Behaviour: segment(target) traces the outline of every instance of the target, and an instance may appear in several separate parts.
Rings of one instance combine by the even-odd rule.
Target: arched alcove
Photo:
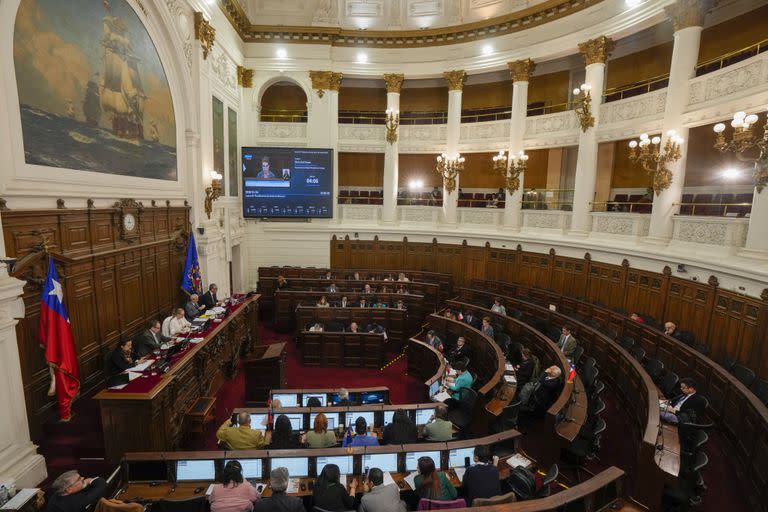
[[[260,121],[265,122],[307,122],[307,96],[303,88],[292,81],[284,80],[280,80],[266,87],[261,97],[260,107]]]

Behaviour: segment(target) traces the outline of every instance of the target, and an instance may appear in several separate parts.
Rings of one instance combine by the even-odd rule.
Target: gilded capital
[[[578,44],[579,51],[583,54],[586,65],[601,63],[605,63],[615,46],[615,42],[611,39],[605,36],[598,36],[600,37]]]
[[[396,93],[400,94],[403,81],[404,81],[404,74],[384,74],[384,81],[385,79],[387,93]]]
[[[673,23],[674,31],[678,31],[688,27],[703,26],[705,17],[708,11],[713,7],[713,0],[677,0],[675,3],[665,7],[665,11],[667,15]]]
[[[462,91],[464,83],[466,79],[466,72],[463,70],[451,70],[443,73],[444,77],[448,84],[449,91],[456,90]]]
[[[309,73],[313,89],[315,89],[319,97],[323,97],[326,90],[338,91],[343,77],[342,73],[335,73],[331,71],[310,71]]]
[[[512,79],[514,82],[523,81],[528,82],[536,66],[535,62],[528,58],[508,63],[508,68],[511,74]]]
[[[194,25],[195,39],[199,40],[203,51],[203,58],[205,60],[211,51],[214,44],[215,36],[215,29],[211,26],[209,22],[205,20],[203,13],[196,11],[194,14]]]
[[[239,85],[245,88],[253,88],[253,80],[254,70],[237,65],[237,80]]]
[[[335,91],[339,91],[343,78],[343,74],[340,72],[331,72],[330,74],[328,86],[329,90]]]

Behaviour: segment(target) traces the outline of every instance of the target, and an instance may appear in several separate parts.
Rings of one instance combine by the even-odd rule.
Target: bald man
[[[216,435],[219,440],[228,444],[231,449],[235,450],[256,449],[260,449],[267,445],[269,441],[260,431],[251,428],[251,417],[249,413],[245,412],[238,413],[238,425],[230,425],[230,419],[226,420],[217,431]]]

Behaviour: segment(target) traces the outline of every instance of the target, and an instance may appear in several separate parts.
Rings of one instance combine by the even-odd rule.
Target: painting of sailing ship
[[[171,95],[166,75],[156,49],[146,29],[132,7],[124,0],[22,0],[17,14],[14,36],[14,58],[26,163],[37,165],[164,180],[177,180],[176,125]]]

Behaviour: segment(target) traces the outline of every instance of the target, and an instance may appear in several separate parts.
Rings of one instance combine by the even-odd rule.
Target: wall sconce
[[[733,119],[730,123],[734,130],[731,140],[726,142],[725,132],[726,127],[724,123],[718,123],[713,128],[716,135],[716,141],[714,148],[723,153],[728,152],[733,152],[739,161],[752,163],[754,165],[753,174],[754,185],[759,194],[768,183],[768,120],[763,128],[764,132],[762,138],[758,139],[753,130],[753,126],[758,120],[758,116],[754,114],[747,115],[741,111],[734,114]],[[747,156],[743,153],[756,147],[759,151],[758,156]]]
[[[456,188],[456,179],[464,167],[465,158],[458,154],[454,157],[450,158],[449,159],[445,153],[437,157],[436,172],[442,177],[444,187],[448,193],[452,193]]]
[[[505,180],[505,187],[510,195],[519,189],[520,185],[520,174],[526,170],[528,157],[522,150],[517,155],[512,155],[511,160],[508,165],[508,158],[503,150],[493,157],[493,170],[501,175]]]
[[[669,130],[666,135],[666,141],[662,150],[660,146],[661,137],[657,136],[650,138],[646,133],[640,134],[640,141],[634,140],[630,141],[630,160],[634,163],[638,163],[649,173],[653,175],[653,189],[657,195],[668,188],[672,182],[672,173],[666,165],[673,163],[681,158],[681,146],[684,139],[673,130]]]
[[[204,209],[209,220],[213,209],[213,202],[222,196],[222,183],[223,175],[213,170],[209,171],[211,182],[210,186],[205,189],[205,194]]]
[[[582,83],[580,87],[573,90],[573,97],[574,110],[578,117],[581,126],[582,132],[586,132],[588,128],[593,127],[595,120],[591,111],[591,84]]]
[[[385,124],[386,128],[386,141],[391,145],[398,141],[398,135],[397,131],[399,124],[399,111],[392,109],[386,109],[386,120]]]

